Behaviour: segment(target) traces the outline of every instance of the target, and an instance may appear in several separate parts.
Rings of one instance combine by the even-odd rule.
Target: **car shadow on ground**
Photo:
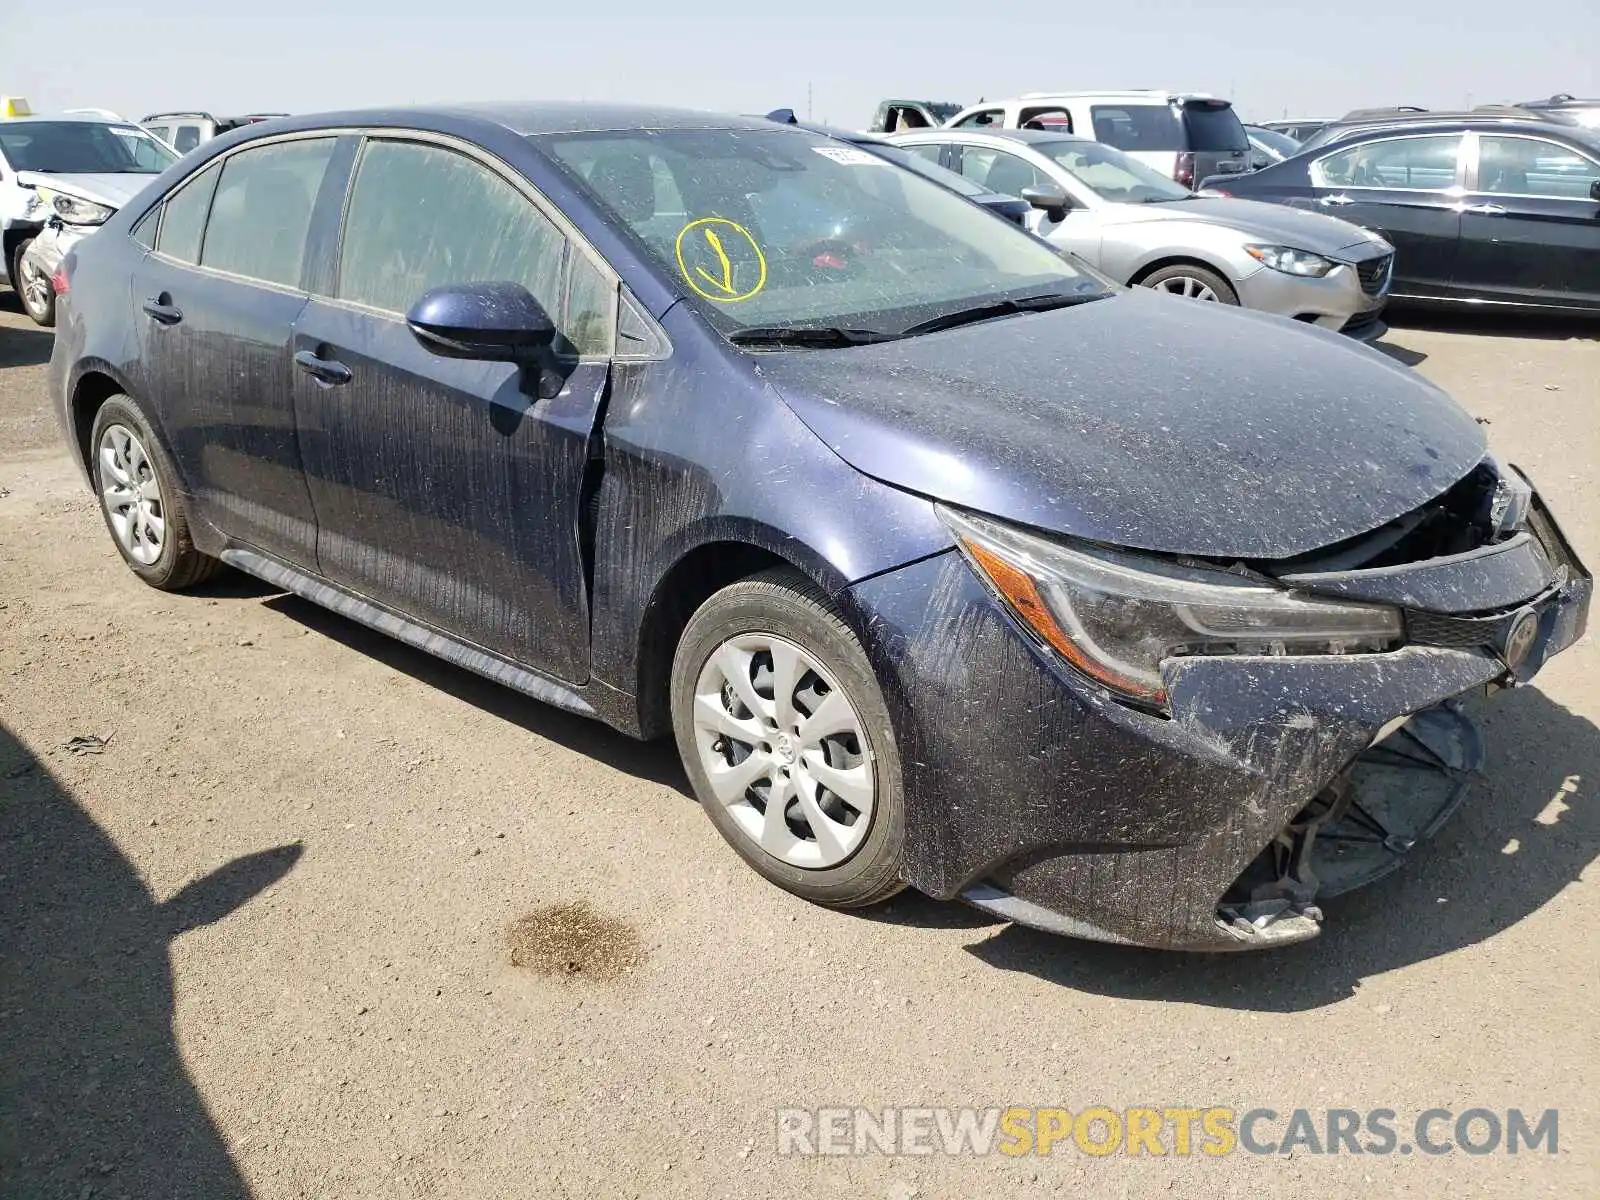
[[[48,363],[53,352],[54,336],[53,331],[32,325],[20,326],[8,323],[0,327],[0,369],[37,366]],[[0,290],[0,309],[21,311],[13,292]]]
[[[1384,311],[1384,320],[1397,332],[1415,330],[1501,338],[1556,340],[1600,340],[1600,312],[1593,316],[1532,314],[1467,308],[1440,308],[1396,305],[1392,302]]]
[[[1417,847],[1398,873],[1371,887],[1327,902],[1325,931],[1318,939],[1287,948],[1231,955],[1178,954],[1075,941],[1012,926],[968,947],[969,953],[1000,969],[1024,972],[1063,986],[1119,998],[1173,1001],[1244,1010],[1292,1012],[1314,1009],[1349,998],[1364,980],[1482,942],[1516,925],[1575,881],[1600,853],[1600,732],[1590,721],[1553,702],[1536,688],[1520,688],[1477,705],[1490,755],[1486,777],[1436,838]]]
[[[265,606],[359,653],[505,721],[587,757],[596,759],[642,780],[669,787],[692,799],[693,794],[671,738],[643,742],[612,730],[598,721],[573,714],[533,699],[346,618],[292,594],[276,594]]]
[[[0,725],[0,1006],[5,1032],[0,1061],[0,1178],[5,1196],[247,1200],[250,1194],[181,1059],[173,1029],[173,983],[168,950],[174,937],[224,918],[293,868],[302,848],[288,845],[235,859],[158,904],[137,869],[33,754]]]
[[[1387,340],[1388,335],[1383,339],[1371,342],[1371,347],[1404,366],[1415,367],[1427,360],[1428,354]]]

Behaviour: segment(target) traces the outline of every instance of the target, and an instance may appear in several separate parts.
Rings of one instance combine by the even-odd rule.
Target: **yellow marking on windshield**
[[[680,231],[675,244],[675,254],[680,271],[688,284],[701,297],[719,303],[731,303],[749,299],[764,289],[767,279],[767,264],[764,254],[752,233],[743,225],[725,218],[709,217],[692,221]],[[738,280],[741,270],[753,271],[756,277],[751,286],[743,287]],[[698,238],[689,236],[697,231],[701,234]]]

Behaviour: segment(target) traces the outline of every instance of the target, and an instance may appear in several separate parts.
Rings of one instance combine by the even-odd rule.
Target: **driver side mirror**
[[[1048,218],[1055,222],[1063,220],[1067,211],[1073,207],[1071,199],[1060,185],[1049,184],[1024,188],[1021,193],[1021,198],[1035,208],[1043,210]]]
[[[526,364],[537,360],[550,350],[556,335],[555,325],[540,303],[519,283],[478,283],[438,287],[422,295],[406,316],[408,328],[425,349],[442,357],[508,362]]]

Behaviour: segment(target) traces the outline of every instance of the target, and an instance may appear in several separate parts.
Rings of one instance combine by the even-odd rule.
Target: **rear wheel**
[[[1215,271],[1193,264],[1174,264],[1154,272],[1139,282],[1142,286],[1186,298],[1235,306],[1239,304],[1237,293],[1228,281]]]
[[[17,247],[12,264],[12,276],[25,312],[37,324],[46,328],[55,324],[55,299],[54,286],[48,274],[26,261],[25,256],[34,239],[26,239]]]
[[[140,408],[129,397],[119,394],[106,400],[96,415],[91,434],[91,473],[108,530],[128,566],[145,582],[161,590],[178,590],[211,578],[223,564],[197,550],[192,541],[183,502],[172,466]]]
[[[777,569],[727,587],[707,600],[688,622],[675,656],[670,688],[676,742],[695,792],[718,830],[750,865],[770,881],[811,901],[839,908],[873,904],[902,890],[899,874],[905,823],[900,763],[885,700],[861,645],[822,592],[790,569]]]

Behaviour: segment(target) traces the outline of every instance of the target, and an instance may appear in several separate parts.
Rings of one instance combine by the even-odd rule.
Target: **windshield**
[[[1251,127],[1247,131],[1251,140],[1273,152],[1281,159],[1291,158],[1300,152],[1301,147],[1298,141],[1285,133],[1260,127]]]
[[[137,126],[86,121],[30,121],[0,124],[0,152],[14,170],[61,174],[159,174],[178,159],[176,152]]]
[[[1192,199],[1191,192],[1168,177],[1110,146],[1085,140],[1070,141],[1033,143],[1031,148],[1049,157],[1102,199],[1120,203],[1138,203]]]
[[[1076,299],[1108,294],[1103,281],[1079,269],[1047,245],[909,170],[901,170],[869,151],[792,128],[543,135],[536,139],[648,253],[658,267],[724,333],[779,327],[839,327],[898,335],[948,313],[1009,300],[1061,293]]]

